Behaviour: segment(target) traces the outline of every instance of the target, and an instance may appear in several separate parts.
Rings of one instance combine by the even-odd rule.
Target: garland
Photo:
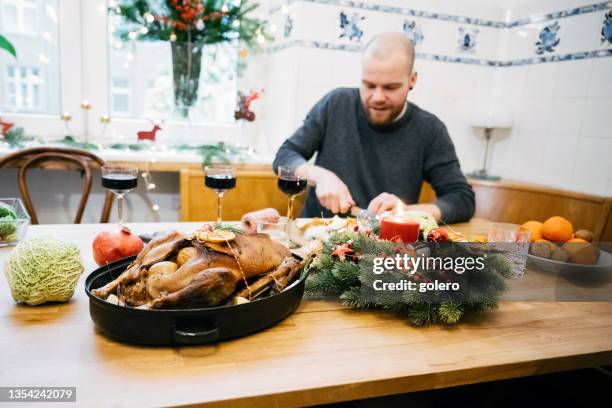
[[[413,325],[422,326],[439,322],[447,324],[457,324],[466,313],[495,309],[499,299],[506,288],[505,280],[511,277],[511,269],[505,258],[486,249],[484,245],[455,243],[419,242],[413,246],[380,240],[376,235],[357,232],[338,232],[330,237],[310,259],[307,265],[309,276],[306,283],[306,296],[313,298],[332,296],[338,298],[346,307],[358,309],[374,308],[388,310],[406,317]],[[484,270],[474,270],[464,273],[445,267],[435,270],[417,268],[414,274],[395,269],[379,274],[374,274],[374,259],[378,257],[392,257],[398,254],[453,259],[459,257],[484,259]],[[373,287],[375,279],[394,284],[408,280],[416,284],[438,281],[446,284],[459,283],[459,291],[431,290],[423,292],[413,290],[393,291],[375,291]]]
[[[101,145],[88,142],[79,142],[73,136],[68,135],[61,139],[45,142],[38,138],[33,136],[26,135],[22,127],[18,127],[10,130],[0,140],[8,145],[11,149],[18,149],[26,147],[28,143],[36,142],[41,145],[53,145],[60,144],[73,148],[91,151],[99,150],[103,148],[115,150],[138,152],[151,150],[151,145],[146,143],[113,143],[106,145]],[[239,147],[227,144],[223,142],[219,142],[215,144],[193,145],[184,144],[169,146],[168,151],[181,152],[190,152],[198,154],[202,157],[202,165],[207,165],[216,162],[227,164],[235,161],[243,155],[248,149],[247,147]]]

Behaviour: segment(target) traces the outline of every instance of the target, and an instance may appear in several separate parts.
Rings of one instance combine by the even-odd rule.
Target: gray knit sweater
[[[368,122],[356,88],[338,88],[325,95],[309,112],[302,126],[280,147],[273,164],[275,172],[279,165],[299,166],[317,153],[315,164],[334,172],[347,186],[357,205],[366,209],[371,200],[382,192],[395,194],[405,203],[417,203],[423,181],[429,182],[435,190],[437,197],[436,203],[441,211],[443,221],[447,223],[466,221],[473,216],[475,209],[474,193],[461,171],[454,147],[444,124],[434,115],[410,102],[403,116],[386,127],[374,127]],[[316,197],[314,189],[310,189],[302,214],[303,217],[328,216],[333,215],[321,206]]]

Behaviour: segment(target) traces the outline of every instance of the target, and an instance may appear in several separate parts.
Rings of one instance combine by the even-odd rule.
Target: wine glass
[[[124,225],[123,218],[123,206],[124,196],[133,189],[137,187],[138,177],[138,171],[137,167],[108,165],[101,168],[102,181],[102,185],[104,188],[113,192],[117,199],[118,211],[118,219],[119,225],[122,229]]]
[[[222,198],[226,191],[235,187],[236,185],[236,174],[234,166],[215,164],[204,167],[205,177],[205,183],[206,187],[213,189],[217,196],[217,222],[222,222]]]
[[[295,174],[295,169],[289,166],[278,166],[278,188],[289,197],[287,216],[287,220],[294,220],[293,213],[294,200],[296,196],[302,193],[307,188],[307,179],[301,178]]]
[[[294,221],[293,210],[295,197],[303,192],[307,186],[307,179],[301,178],[295,174],[295,169],[290,166],[278,166],[278,188],[289,197],[287,216],[287,233],[291,245],[289,246],[297,245],[292,239],[292,225]]]

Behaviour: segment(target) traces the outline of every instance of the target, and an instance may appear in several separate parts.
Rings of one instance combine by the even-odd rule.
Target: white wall
[[[375,34],[389,30],[402,31],[403,21],[416,21],[425,38],[417,47],[416,67],[420,79],[409,99],[440,117],[447,125],[456,146],[464,171],[476,170],[482,163],[483,145],[481,132],[470,127],[470,114],[476,106],[491,97],[503,97],[512,108],[515,124],[510,132],[498,132],[491,156],[492,171],[506,178],[602,195],[612,195],[612,163],[608,156],[612,149],[612,132],[604,128],[605,112],[612,108],[612,52],[610,43],[601,43],[600,32],[606,8],[573,10],[586,5],[599,4],[593,0],[515,1],[495,2],[483,1],[416,1],[366,0],[359,2],[344,2],[337,0],[289,1],[288,13],[283,13],[281,1],[272,2],[271,20],[280,29],[269,56],[264,124],[269,150],[274,151],[301,122],[308,110],[325,92],[338,86],[358,86],[360,73],[360,49]],[[542,28],[558,20],[560,44],[552,51],[539,55],[535,53],[535,43]],[[364,34],[358,42],[340,38],[339,14],[342,10],[349,16],[355,13],[366,18],[358,22]],[[459,27],[469,30],[478,30],[473,52],[463,52],[458,47]],[[284,24],[289,15],[293,21],[293,29],[289,37],[282,36]],[[572,58],[566,61],[543,62],[541,59]],[[581,59],[586,50],[593,54]],[[545,15],[566,10],[560,15]],[[605,53],[606,57],[598,57],[596,52]]]

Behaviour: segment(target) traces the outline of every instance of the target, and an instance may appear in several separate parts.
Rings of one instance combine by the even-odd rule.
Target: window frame
[[[40,16],[37,7],[38,0],[2,0],[0,9],[1,17],[4,23],[5,6],[10,5],[14,6],[16,10],[16,20],[17,30],[7,30],[7,32],[16,35],[20,35],[34,37],[38,35],[40,31],[29,31],[25,29],[24,18],[24,10],[29,7],[35,11],[36,28],[39,28]],[[26,5],[27,3],[31,3],[31,5]]]
[[[150,128],[151,124],[148,119],[127,118],[110,115],[111,121],[107,126],[99,120],[104,115],[108,115],[111,108],[110,103],[108,43],[108,0],[95,1],[58,0],[58,18],[60,89],[60,113],[69,112],[72,116],[70,127],[77,137],[87,132],[89,140],[103,142],[112,139],[129,142],[137,140],[136,132]],[[230,143],[243,141],[242,127],[239,123],[213,124],[167,121],[162,124],[163,129],[159,134],[164,141],[170,144],[176,143],[201,144],[222,141]],[[56,114],[2,113],[3,118],[25,128],[26,133],[49,139],[57,139],[66,134],[66,125]],[[87,100],[92,108],[87,111],[80,110],[82,100]],[[98,135],[105,135],[102,139]]]

